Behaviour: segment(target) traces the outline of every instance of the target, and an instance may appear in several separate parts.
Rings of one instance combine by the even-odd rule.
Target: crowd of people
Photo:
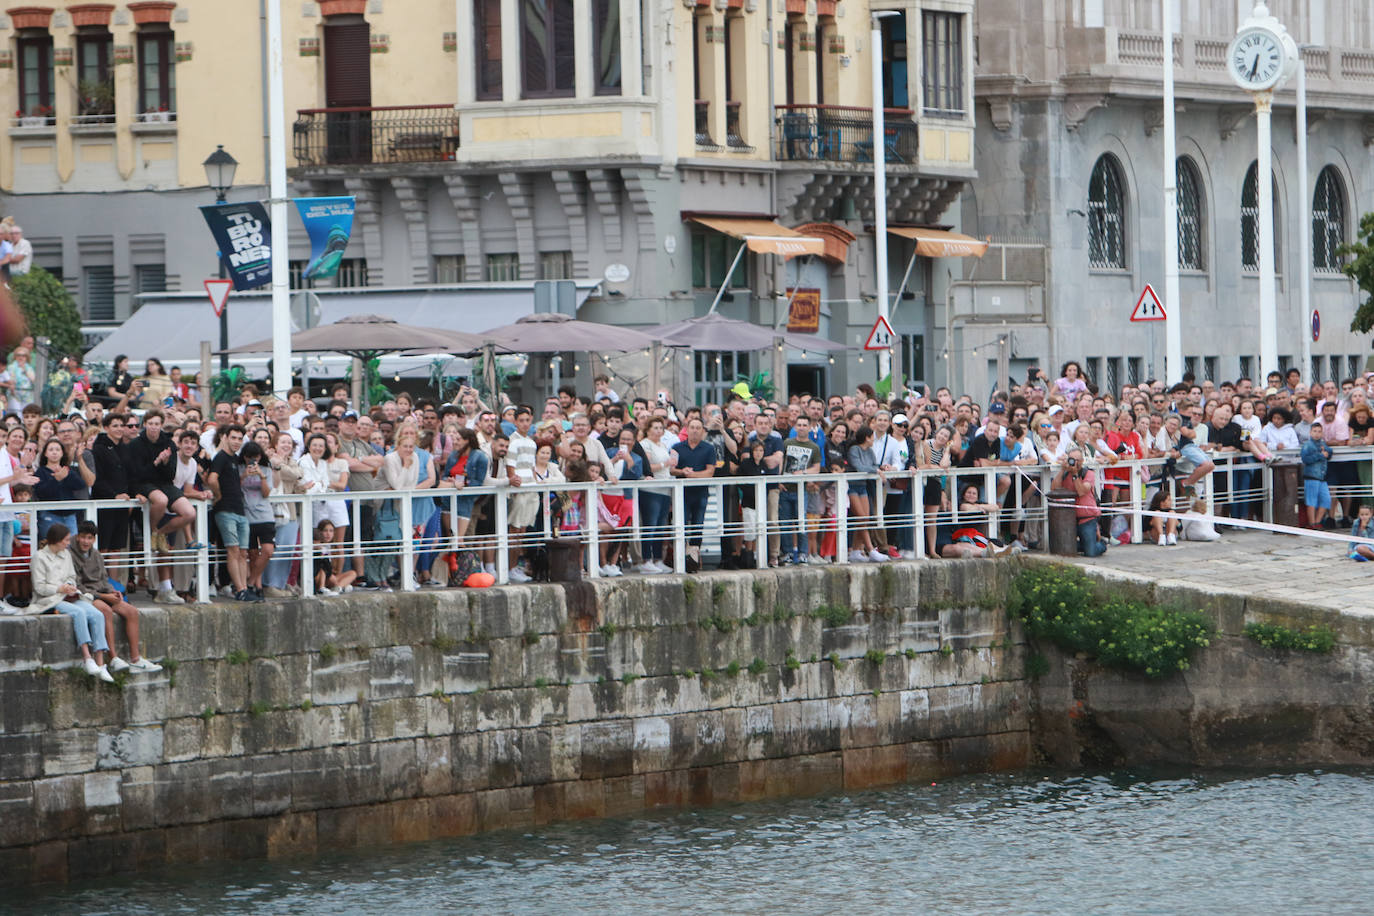
[[[720,403],[678,406],[667,393],[624,401],[602,377],[588,396],[567,385],[541,403],[485,403],[466,386],[449,402],[403,394],[360,413],[340,383],[317,401],[297,387],[280,400],[247,385],[233,398],[206,405],[178,369],[149,358],[138,375],[121,356],[108,379],[96,382],[72,359],[73,392],[59,415],[46,417],[33,402],[32,340],[24,340],[10,355],[0,376],[8,404],[0,462],[0,503],[119,500],[88,514],[55,505],[46,509],[0,517],[0,592],[5,613],[61,612],[73,616],[84,663],[94,677],[155,668],[137,653],[137,610],[129,599],[145,591],[156,603],[179,604],[192,598],[196,552],[213,547],[212,584],[222,596],[246,603],[296,594],[307,580],[318,595],[397,587],[408,574],[422,587],[460,585],[496,571],[497,521],[508,527],[509,579],[526,582],[546,575],[550,545],[563,542],[585,552],[594,526],[598,553],[584,559],[605,576],[700,570],[710,496],[720,491],[710,544],[719,538],[721,568],[834,562],[840,548],[838,517],[844,515],[849,563],[915,559],[918,539],[933,558],[989,556],[1035,548],[1044,538],[1042,469],[1075,503],[1080,551],[1091,556],[1131,537],[1120,504],[1132,501],[1130,459],[1160,459],[1147,472],[1148,539],[1163,546],[1217,536],[1199,508],[1210,490],[1218,512],[1243,519],[1260,514],[1259,466],[1282,451],[1301,462],[1306,525],[1371,530],[1358,496],[1370,486],[1370,460],[1338,460],[1331,447],[1374,443],[1369,392],[1374,376],[1304,385],[1297,370],[1253,381],[1148,383],[1101,392],[1072,360],[1054,377],[1038,369],[982,404],[942,388],[882,397],[868,384],[842,395],[758,399],[741,385]],[[209,544],[196,539],[197,501],[212,506]],[[114,649],[114,618],[122,618],[131,643],[128,663]],[[414,566],[402,570],[402,524],[414,538]],[[678,517],[668,479],[687,479]],[[865,472],[869,478],[826,479],[836,472]],[[381,495],[396,490],[433,490],[400,498]],[[330,497],[308,501],[279,499],[303,493]],[[1351,557],[1371,559],[1374,553],[1352,545]],[[683,556],[673,556],[678,533],[685,534]]]

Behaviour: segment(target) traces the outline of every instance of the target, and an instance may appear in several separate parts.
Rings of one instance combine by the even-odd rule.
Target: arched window
[[[1090,267],[1096,269],[1124,269],[1126,265],[1125,200],[1120,167],[1114,156],[1105,153],[1098,160],[1091,174],[1087,205]]]
[[[1345,242],[1345,193],[1342,180],[1334,166],[1326,166],[1321,172],[1317,181],[1312,208],[1313,265],[1315,270],[1326,272],[1340,272],[1343,260],[1338,250]]]
[[[1243,269],[1248,270],[1259,270],[1259,207],[1257,169],[1257,162],[1252,162],[1244,180],[1241,202],[1241,240]],[[1273,208],[1272,221],[1275,271],[1280,273],[1281,249],[1279,230],[1279,195],[1277,181],[1271,174]]]
[[[1204,225],[1205,217],[1201,188],[1202,184],[1197,167],[1190,157],[1184,156],[1176,159],[1178,266],[1182,269],[1201,271],[1206,269]]]

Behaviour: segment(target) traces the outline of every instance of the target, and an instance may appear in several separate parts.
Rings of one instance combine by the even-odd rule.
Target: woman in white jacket
[[[33,598],[26,610],[27,614],[39,614],[54,611],[73,617],[76,642],[81,652],[85,673],[107,682],[114,682],[103,660],[108,649],[104,617],[91,601],[91,596],[81,593],[77,586],[77,578],[69,550],[71,539],[69,530],[62,523],[53,523],[47,530],[42,548],[35,550],[31,562]]]

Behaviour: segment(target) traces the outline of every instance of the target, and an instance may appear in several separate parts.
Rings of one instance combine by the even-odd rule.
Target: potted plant
[[[109,80],[83,80],[78,83],[79,107],[79,114],[89,118],[93,121],[103,121],[112,120],[115,112],[115,92],[113,82]]]

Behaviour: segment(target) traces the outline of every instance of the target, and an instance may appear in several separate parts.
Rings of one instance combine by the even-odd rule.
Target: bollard
[[[1274,524],[1300,528],[1299,503],[1300,481],[1299,472],[1300,465],[1288,461],[1271,465],[1272,481],[1272,520]]]
[[[552,538],[547,543],[549,566],[549,579],[553,582],[574,582],[581,581],[583,577],[582,552],[583,544],[578,538]]]
[[[1048,532],[1048,545],[1050,553],[1061,556],[1075,556],[1078,552],[1077,538],[1076,491],[1065,489],[1050,490],[1047,526]]]

